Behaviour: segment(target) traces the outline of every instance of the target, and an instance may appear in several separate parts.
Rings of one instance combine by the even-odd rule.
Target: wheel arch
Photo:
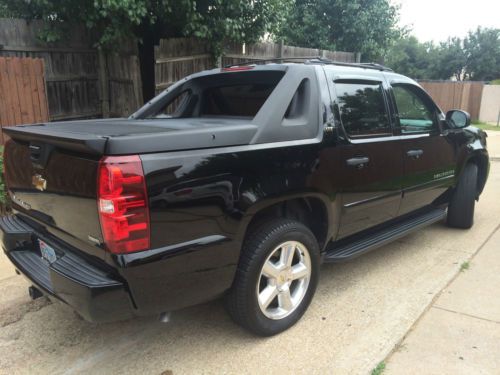
[[[266,199],[251,206],[248,210],[239,231],[239,238],[243,241],[249,229],[261,221],[273,218],[287,218],[296,220],[301,222],[309,228],[316,238],[321,252],[324,248],[333,234],[331,223],[335,221],[335,216],[331,206],[331,202],[326,195],[315,193],[310,193],[308,194],[297,194],[270,199]]]

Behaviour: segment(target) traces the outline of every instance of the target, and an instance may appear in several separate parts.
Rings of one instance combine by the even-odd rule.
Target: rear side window
[[[185,90],[187,91],[182,92],[166,105],[155,117],[160,118],[164,117],[167,118],[174,117],[178,117],[177,114],[189,101],[192,97],[192,94],[190,90]]]
[[[427,99],[418,87],[406,85],[394,85],[393,90],[398,113],[399,125],[400,125],[402,134],[424,132],[428,132],[437,127],[435,116],[435,109],[429,104]]]
[[[391,133],[391,128],[384,98],[382,85],[378,82],[362,81],[352,81],[348,82],[335,82],[335,89],[338,103],[341,122],[350,137],[381,135]]]

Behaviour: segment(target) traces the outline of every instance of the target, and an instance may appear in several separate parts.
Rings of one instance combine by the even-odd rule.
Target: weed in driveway
[[[467,261],[465,262],[463,262],[460,267],[460,271],[462,272],[469,269],[470,265],[471,264]]]
[[[384,372],[385,368],[386,367],[385,362],[382,361],[372,370],[371,375],[380,375]]]

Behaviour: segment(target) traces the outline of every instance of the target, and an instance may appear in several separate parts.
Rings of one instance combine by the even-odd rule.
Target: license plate
[[[56,253],[54,249],[41,240],[38,240],[42,257],[50,263],[56,262],[57,258]]]

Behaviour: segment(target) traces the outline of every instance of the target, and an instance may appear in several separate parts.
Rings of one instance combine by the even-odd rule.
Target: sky
[[[464,37],[469,30],[476,29],[478,26],[500,28],[500,0],[392,0],[392,3],[401,5],[400,14],[400,26],[409,26],[413,29],[412,34],[418,38],[421,42],[428,41],[433,41],[437,42],[444,41],[449,37],[455,36]]]

